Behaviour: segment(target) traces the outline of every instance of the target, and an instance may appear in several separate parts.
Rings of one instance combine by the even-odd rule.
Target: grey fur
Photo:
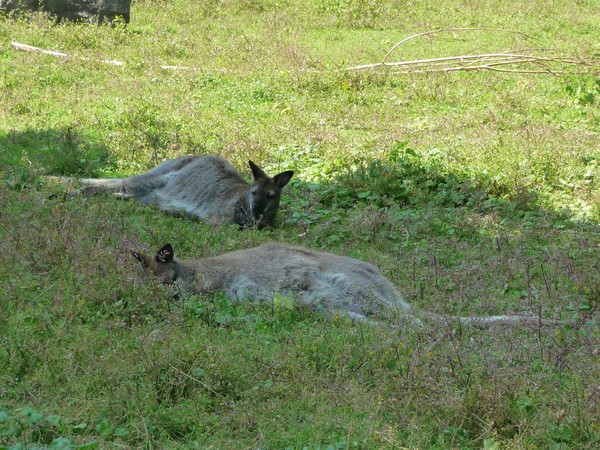
[[[220,223],[237,224],[243,227],[258,227],[273,226],[279,206],[281,191],[293,175],[293,171],[285,171],[271,178],[250,160],[249,164],[253,173],[254,180],[252,184],[247,183],[237,171],[225,159],[212,155],[186,156],[164,162],[146,173],[122,179],[82,179],[78,180],[85,186],[80,193],[89,194],[100,192],[110,192],[122,198],[136,198],[145,204],[155,206],[166,212],[183,216]]]
[[[181,293],[204,294],[222,292],[234,300],[272,301],[276,295],[283,295],[317,310],[331,310],[344,313],[357,320],[367,320],[373,316],[388,315],[395,312],[418,318],[426,318],[441,322],[452,320],[484,326],[494,323],[543,323],[537,317],[507,316],[465,317],[444,317],[431,313],[413,310],[390,281],[373,265],[356,259],[312,250],[307,248],[276,243],[271,243],[257,247],[200,259],[178,260],[170,244],[163,246],[154,257],[133,253],[146,269],[152,272],[164,282],[175,285]]]

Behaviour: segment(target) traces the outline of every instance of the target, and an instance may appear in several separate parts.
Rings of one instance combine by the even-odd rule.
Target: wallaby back
[[[272,243],[257,247],[200,259],[178,260],[170,244],[163,246],[154,257],[133,253],[143,266],[167,283],[174,283],[181,292],[202,294],[222,292],[234,300],[272,301],[276,295],[286,296],[318,310],[331,310],[345,313],[354,318],[364,320],[375,315],[381,316],[396,312],[439,322],[457,321],[461,323],[472,323],[484,327],[495,323],[508,324],[540,324],[551,323],[532,316],[507,316],[462,317],[440,316],[429,312],[412,310],[393,284],[373,265],[356,259],[312,250],[302,247]]]
[[[224,159],[213,155],[186,156],[173,160],[166,161],[146,173],[122,179],[81,179],[83,193],[109,192],[124,198],[136,198],[145,204],[155,206],[166,212],[217,223],[237,224],[243,227],[258,227],[273,226],[280,203],[281,190],[289,182],[293,175],[293,171],[285,171],[271,178],[254,163],[249,161],[254,179],[252,184],[247,183],[239,173]]]

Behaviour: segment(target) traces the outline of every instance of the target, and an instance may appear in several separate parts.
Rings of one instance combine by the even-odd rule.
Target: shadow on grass
[[[302,170],[286,164],[285,168],[295,169],[300,176],[294,179],[288,193],[290,206],[293,212],[290,220],[312,225],[324,219],[338,222],[349,210],[358,209],[374,212],[401,210],[407,213],[418,214],[426,210],[456,214],[457,210],[463,213],[481,215],[492,214],[509,215],[515,219],[532,218],[537,215],[551,215],[557,218],[568,218],[542,206],[538,192],[524,189],[514,193],[510,187],[489,176],[450,172],[444,168],[439,158],[426,158],[401,143],[391,149],[389,158],[385,160],[363,158],[345,162],[341,167],[338,174],[326,181],[302,182]]]
[[[543,216],[551,220],[569,220],[568,214],[543,207],[538,192],[527,188],[515,193],[514,187],[498,181],[491,175],[450,172],[444,168],[443,155],[417,153],[404,142],[397,142],[390,147],[387,160],[363,158],[338,164],[339,173],[327,180],[319,179],[320,162],[310,150],[290,148],[284,164],[268,168],[272,172],[289,169],[295,170],[297,175],[285,191],[283,204],[288,210],[284,218],[285,223],[299,224],[302,228],[320,223],[343,222],[349,210],[380,211],[394,209],[417,215],[425,209],[443,211],[451,215],[456,208],[464,214],[496,214],[516,220],[535,221],[536,216]],[[0,136],[0,177],[7,185],[19,187],[38,182],[41,174],[64,175],[78,177],[104,177],[115,169],[115,164],[108,149],[94,132],[67,127],[54,129],[26,129],[22,131],[12,131]],[[240,169],[242,176],[249,180],[249,175]],[[304,181],[312,176],[314,182]]]
[[[36,175],[45,174],[98,176],[100,169],[107,169],[111,164],[109,152],[106,148],[93,133],[84,132],[68,127],[60,129],[27,129],[23,131],[13,131],[0,135],[0,176],[11,184],[19,186],[35,180]]]

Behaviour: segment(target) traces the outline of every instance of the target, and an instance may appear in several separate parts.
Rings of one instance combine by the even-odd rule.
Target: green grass
[[[0,448],[597,448],[600,444],[598,412],[600,261],[599,115],[600,81],[597,75],[543,75],[484,72],[398,75],[390,71],[347,72],[346,67],[379,62],[395,43],[412,34],[447,27],[496,27],[524,34],[484,31],[443,33],[406,42],[391,55],[390,61],[542,48],[598,60],[600,13],[595,2],[439,2],[435,5],[369,0],[225,0],[220,2],[144,1],[134,3],[129,26],[103,27],[54,23],[36,14],[18,21],[0,20],[0,293]],[[448,325],[402,323],[396,328],[359,325],[333,315],[324,317],[296,307],[233,304],[223,297],[174,299],[157,281],[144,276],[130,251],[152,251],[170,241],[180,257],[218,254],[277,240],[351,256],[377,264],[416,308],[452,315],[531,313],[565,322],[561,326],[481,329]],[[297,174],[285,191],[278,228],[269,232],[244,232],[166,216],[153,209],[107,197],[61,199],[66,189],[43,180],[43,174],[104,177],[137,174],[165,159],[189,153],[219,153],[249,177],[248,158],[266,167],[269,173],[293,168]],[[11,40],[75,55],[68,60],[13,50]],[[199,67],[194,71],[160,70],[160,64]],[[108,58],[127,62],[120,67],[97,62]]]

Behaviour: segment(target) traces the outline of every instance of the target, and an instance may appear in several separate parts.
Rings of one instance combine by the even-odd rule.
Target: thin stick
[[[434,34],[442,32],[470,31],[495,31],[516,34],[521,35],[530,40],[532,39],[525,34],[519,31],[502,29],[492,28],[447,28],[445,29],[433,30],[421,33],[416,34],[408,37],[402,40],[393,46],[386,54],[380,64],[383,65],[393,51],[402,44],[415,38]]]
[[[45,54],[66,59],[73,58],[73,56],[68,54],[56,51],[50,50],[46,50],[36,47],[12,41],[12,45],[15,49],[28,52],[39,53]],[[92,61],[112,65],[118,66],[122,66],[126,63],[116,60],[101,60],[83,57],[79,59],[87,61]]]
[[[29,52],[34,52],[46,54],[58,57],[67,58],[71,57],[68,54],[56,51],[39,49],[40,48],[12,41],[12,46],[19,50]]]
[[[581,57],[540,56],[522,54],[526,52],[533,52],[533,49],[516,52],[495,53],[475,55],[466,55],[407,61],[387,62],[391,54],[401,45],[416,38],[444,32],[481,31],[491,31],[519,35],[528,40],[533,40],[531,37],[519,31],[493,28],[448,28],[444,29],[433,30],[413,35],[403,39],[391,47],[379,63],[361,65],[347,68],[350,71],[388,67],[415,67],[415,69],[396,72],[402,74],[412,74],[438,72],[448,72],[464,70],[492,70],[501,72],[520,73],[578,74],[600,73],[595,68],[590,71],[578,71],[552,70],[547,67],[543,70],[515,69],[501,69],[494,66],[503,65],[548,62],[577,65],[587,67],[595,67],[599,65],[595,59],[587,60]],[[447,66],[453,62],[471,60],[473,65]],[[538,49],[540,51],[551,54],[556,52]]]
[[[417,60],[393,62],[389,63],[378,63],[362,65],[351,67],[346,70],[360,70],[370,68],[374,68],[386,66],[389,67],[393,67],[414,65],[437,64],[435,63],[462,60],[483,59],[506,58],[518,58],[524,61],[544,61],[570,63],[590,63],[587,61],[573,57],[551,57],[537,56],[518,54],[496,53],[489,53],[491,54],[465,55]]]
[[[550,74],[554,75],[573,74],[589,74],[595,72],[583,71],[562,71],[540,70],[512,69],[503,69],[481,64],[480,66],[475,66],[467,67],[463,66],[434,69],[410,70],[395,72],[402,75],[448,72],[466,71],[487,70],[508,73],[538,74]],[[599,71],[594,73],[600,73]]]
[[[75,58],[71,55],[56,51],[46,50],[36,47],[12,41],[12,46],[16,49],[22,51],[45,54],[66,59]],[[100,60],[91,58],[81,57],[79,59],[86,61],[91,61],[118,66],[125,66],[124,62],[116,60]],[[168,65],[160,65],[159,68],[166,70],[201,70],[200,68],[184,66]]]
[[[185,66],[164,65],[163,65],[162,65],[158,67],[165,70],[201,70],[200,68]]]

